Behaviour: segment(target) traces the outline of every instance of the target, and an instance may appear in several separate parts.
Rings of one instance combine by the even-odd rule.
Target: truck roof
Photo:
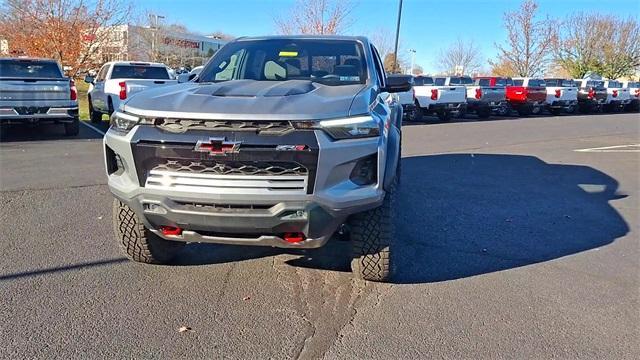
[[[6,58],[0,58],[0,61],[22,61],[43,62],[50,62],[57,63],[57,61],[53,59],[42,58],[22,57],[8,57]]]
[[[161,63],[154,62],[134,61],[111,61],[113,62],[108,62],[104,64],[107,65],[129,65],[136,66],[134,65],[141,66],[152,66],[163,67],[167,67],[165,64]]]
[[[236,39],[236,41],[268,40],[271,39],[303,39],[326,40],[358,41],[368,43],[369,41],[367,37],[363,36],[332,35],[271,35],[269,36],[255,36],[241,37]]]

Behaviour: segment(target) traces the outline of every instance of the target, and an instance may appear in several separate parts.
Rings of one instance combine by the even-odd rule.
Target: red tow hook
[[[283,237],[286,242],[291,243],[297,243],[301,242],[305,240],[305,235],[302,233],[299,232],[295,233],[285,233]]]
[[[168,236],[180,236],[182,233],[182,229],[178,227],[168,226],[160,226],[160,229],[163,235]]]

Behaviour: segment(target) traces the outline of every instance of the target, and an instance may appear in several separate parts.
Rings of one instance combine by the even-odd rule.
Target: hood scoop
[[[306,80],[292,80],[279,82],[267,81],[243,80],[232,80],[215,84],[210,84],[204,85],[196,90],[193,94],[204,95],[209,95],[217,97],[280,97],[307,94],[318,88],[313,82]]]

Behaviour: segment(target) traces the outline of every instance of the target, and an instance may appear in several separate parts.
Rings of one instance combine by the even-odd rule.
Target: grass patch
[[[78,97],[79,111],[80,120],[89,120],[88,100],[87,95],[89,84],[85,83],[82,78],[75,81],[78,93]]]

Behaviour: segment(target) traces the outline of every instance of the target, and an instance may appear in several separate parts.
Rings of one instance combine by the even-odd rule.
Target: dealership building
[[[218,38],[191,33],[173,31],[161,28],[157,29],[133,25],[119,25],[101,29],[98,36],[104,36],[106,40],[102,43],[95,56],[102,62],[123,60],[140,61],[153,61],[164,62],[171,66],[197,66],[202,64],[227,42]]]

